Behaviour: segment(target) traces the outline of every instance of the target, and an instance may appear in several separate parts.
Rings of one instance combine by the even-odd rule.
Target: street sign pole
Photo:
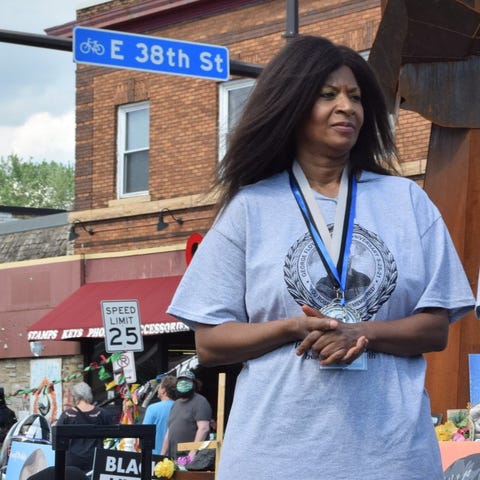
[[[52,36],[35,34],[0,29],[0,42],[43,48],[62,51],[73,51],[73,41],[69,38],[61,38]],[[251,78],[257,78],[263,70],[263,65],[231,59],[230,60],[229,67],[231,75],[236,75]]]

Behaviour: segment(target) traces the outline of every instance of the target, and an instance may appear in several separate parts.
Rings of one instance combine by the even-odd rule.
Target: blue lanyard
[[[334,286],[337,290],[341,305],[345,304],[344,294],[346,286],[348,267],[348,263],[354,227],[355,208],[357,189],[357,184],[355,176],[353,173],[349,176],[347,201],[345,211],[345,216],[340,253],[337,265],[335,265],[327,250],[314,220],[307,202],[297,181],[291,170],[289,171],[290,185],[293,193],[321,259]]]

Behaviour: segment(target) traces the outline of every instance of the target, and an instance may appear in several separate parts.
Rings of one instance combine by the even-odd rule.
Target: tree
[[[37,163],[32,161],[26,161],[13,154],[5,158],[0,156],[0,205],[42,208],[52,208],[69,210],[73,207],[74,199],[74,167],[61,164],[54,161]]]

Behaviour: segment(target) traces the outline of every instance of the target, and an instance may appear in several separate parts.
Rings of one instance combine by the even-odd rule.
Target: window
[[[219,91],[219,160],[221,160],[225,154],[228,141],[228,134],[232,131],[238,120],[254,84],[255,79],[242,79],[221,84]]]
[[[131,104],[119,107],[118,112],[117,155],[117,192],[118,198],[124,198],[128,197],[148,194],[149,174],[149,102],[140,102],[142,103]]]
[[[368,61],[370,53],[370,49],[366,50],[360,51],[358,53],[367,61]]]

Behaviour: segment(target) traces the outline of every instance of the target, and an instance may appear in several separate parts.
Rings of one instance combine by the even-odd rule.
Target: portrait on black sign
[[[480,454],[474,454],[461,458],[457,460],[451,465],[447,469],[444,474],[445,480],[478,480],[480,477]]]

